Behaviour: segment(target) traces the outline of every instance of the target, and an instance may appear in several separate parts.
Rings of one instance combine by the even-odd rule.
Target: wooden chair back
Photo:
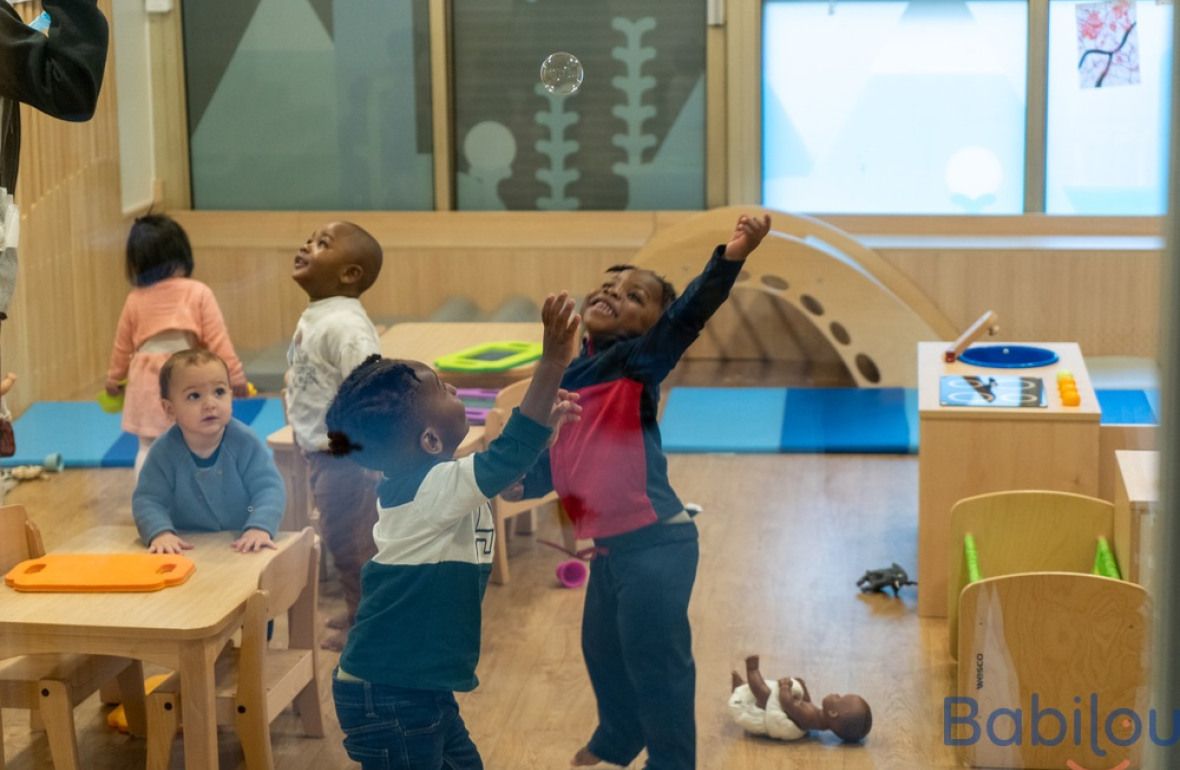
[[[1068,492],[1040,490],[1014,490],[978,495],[961,500],[952,508],[948,560],[948,627],[951,654],[956,655],[959,629],[960,595],[967,582],[963,566],[963,539],[969,532],[975,539],[982,578],[991,578],[1009,574],[1031,572],[1088,572],[1092,568],[1098,536],[1104,536],[1113,547],[1113,506],[1110,502]]]
[[[2,505],[0,509],[0,572],[5,573],[17,564],[28,559],[39,557],[45,554],[43,543],[39,529],[28,517],[26,509],[20,505]]]
[[[1147,726],[1137,740],[1128,721],[1104,718],[1123,709],[1146,718],[1151,704],[1152,603],[1143,587],[1129,582],[1075,572],[1033,572],[987,577],[967,586],[961,593],[961,634],[958,641],[957,695],[975,703],[980,723],[988,716],[1037,704],[1031,713],[1088,714],[1090,708],[1101,708],[1101,718],[1066,730],[1065,720],[1031,718],[1025,725],[1050,740],[1013,741],[971,740],[961,722],[955,728],[961,761],[974,767],[1011,768],[1111,767],[1115,757],[1121,760],[1117,767],[1139,767]],[[1051,740],[1059,727],[1066,740]]]
[[[319,541],[311,527],[304,528],[270,560],[260,575],[258,588],[247,601],[242,626],[241,646],[234,655],[224,656],[217,670],[217,720],[236,727],[249,770],[273,770],[274,762],[268,726],[287,704],[295,703],[305,732],[314,737],[324,736],[318,684],[318,648],[315,639],[320,557]],[[174,674],[148,696],[148,770],[161,770],[168,767],[172,741],[180,725],[179,676]],[[288,647],[272,648],[267,633],[271,621],[286,613],[288,620]]]
[[[485,420],[485,442],[489,442],[500,435],[511,414],[513,409],[519,406],[531,382],[531,377],[514,383],[500,390],[496,396]]]

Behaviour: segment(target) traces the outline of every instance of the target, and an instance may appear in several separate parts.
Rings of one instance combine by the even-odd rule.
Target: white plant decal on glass
[[[551,93],[538,82],[533,88],[536,94],[547,100],[547,110],[535,113],[535,122],[548,128],[548,138],[538,139],[535,149],[549,160],[549,166],[540,168],[535,173],[536,178],[548,186],[550,194],[536,198],[537,209],[546,210],[577,210],[580,199],[566,195],[567,186],[581,177],[579,170],[565,167],[567,158],[578,151],[579,143],[565,137],[565,130],[579,121],[578,113],[565,110],[565,103],[570,95]]]
[[[656,86],[655,77],[641,75],[644,64],[657,56],[655,48],[640,45],[642,36],[656,27],[656,20],[650,16],[633,21],[622,17],[615,17],[611,23],[613,28],[623,33],[626,39],[626,45],[612,49],[612,58],[624,62],[627,75],[612,77],[611,85],[624,93],[626,103],[612,107],[612,114],[624,122],[626,131],[612,137],[612,143],[625,152],[626,160],[612,164],[612,172],[627,178],[632,177],[643,165],[643,152],[657,145],[657,137],[643,132],[644,123],[656,115],[658,110],[653,106],[643,104],[644,94]]]

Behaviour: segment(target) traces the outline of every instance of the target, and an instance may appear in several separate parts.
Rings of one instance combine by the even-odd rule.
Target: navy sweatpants
[[[696,524],[690,523],[655,524],[635,532],[595,542],[607,551],[594,557],[585,600],[582,633],[583,653],[597,701],[599,724],[587,746],[599,759],[627,766],[644,747],[648,749],[648,770],[689,770],[695,767],[695,665],[692,654],[688,607],[700,553]]]

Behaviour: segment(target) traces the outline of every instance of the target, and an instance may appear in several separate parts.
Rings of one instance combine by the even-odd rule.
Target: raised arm
[[[741,215],[728,242],[715,249],[704,269],[685,289],[681,295],[667,308],[653,327],[637,340],[626,365],[628,374],[655,382],[663,380],[699,335],[706,323],[727,298],[745,260],[769,232],[770,220],[768,215],[760,218]]]
[[[544,330],[542,356],[519,408],[514,411],[503,432],[486,450],[475,456],[475,476],[480,490],[490,498],[512,484],[531,468],[547,445],[551,431],[557,431],[563,423],[578,419],[580,411],[575,394],[565,394],[559,399],[559,385],[566,368],[577,350],[579,317],[574,311],[574,302],[564,293],[546,298],[542,311]],[[538,429],[544,429],[543,438]]]
[[[556,296],[550,295],[546,300],[542,309],[542,321],[544,326],[543,353],[520,405],[520,413],[541,424],[546,424],[555,429],[564,421],[563,417],[570,412],[570,408],[563,408],[555,415],[554,409],[561,381],[567,367],[577,352],[579,317],[574,310],[575,303],[565,291]],[[569,400],[561,404],[573,404]]]
[[[741,215],[736,223],[734,231],[724,249],[723,258],[728,261],[743,262],[749,255],[761,242],[768,233],[770,228],[770,218],[768,214],[760,218]]]
[[[109,36],[108,24],[93,0],[43,0],[42,7],[50,14],[52,25],[46,35],[27,26],[6,0],[0,0],[0,96],[24,102],[54,117],[74,121],[85,121],[93,115],[103,80]]]

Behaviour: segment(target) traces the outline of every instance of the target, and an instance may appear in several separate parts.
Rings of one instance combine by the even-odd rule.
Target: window
[[[193,208],[248,209],[431,209],[433,203],[428,0],[205,0],[183,5]]]
[[[1047,212],[1059,214],[1161,215],[1166,212],[1167,126],[1171,67],[1172,7],[1152,3],[1110,4],[1050,1],[1047,149]],[[1079,25],[1105,22],[1116,43],[1089,38],[1086,48],[1121,47],[1118,57],[1091,54],[1088,58],[1108,74],[1099,88],[1093,74],[1084,83],[1079,69]],[[1105,19],[1101,11],[1104,4],[1109,10]],[[1117,10],[1120,5],[1128,11],[1124,16]]]
[[[705,4],[699,0],[614,0],[582,2],[455,0],[453,10],[456,198],[459,210],[558,210],[695,209],[705,206]],[[549,93],[540,83],[541,62],[554,52],[569,52],[581,62],[585,80],[572,94]]]
[[[834,213],[1014,213],[1022,211],[1026,74],[1027,4],[1005,0],[974,2],[929,2],[773,0],[764,4],[763,49],[763,199],[766,206],[788,210]]]

